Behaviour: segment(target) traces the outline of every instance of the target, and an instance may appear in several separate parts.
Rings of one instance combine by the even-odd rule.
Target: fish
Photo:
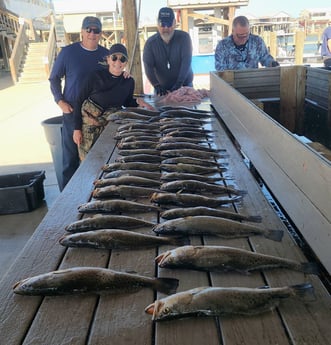
[[[187,245],[167,251],[157,256],[155,260],[159,267],[166,268],[193,269],[191,270],[222,272],[235,271],[240,273],[247,274],[252,271],[282,268],[302,272],[306,274],[319,274],[319,271],[316,263],[308,262],[299,262],[284,258],[263,254],[242,249],[224,246],[193,246]]]
[[[100,200],[92,201],[82,204],[78,206],[78,211],[85,214],[88,213],[124,213],[122,212],[128,213],[139,212],[137,213],[144,212],[149,212],[158,211],[159,208],[153,205],[140,203],[133,201],[118,199],[112,199],[110,200]]]
[[[205,192],[215,194],[222,194],[227,193],[225,194],[244,195],[248,192],[244,190],[240,190],[222,185],[218,184],[212,184],[200,181],[192,180],[181,180],[177,181],[164,182],[160,185],[160,190],[168,192],[175,192],[198,193]]]
[[[147,129],[145,130],[141,129],[139,130],[130,130],[118,132],[117,131],[113,138],[117,140],[122,139],[128,137],[135,136],[139,137],[153,134],[156,136],[160,135],[159,130],[153,130]],[[152,141],[153,143],[153,140]]]
[[[146,115],[155,116],[159,115],[161,111],[159,110],[151,110],[146,108],[138,107],[126,107],[125,110],[128,111],[132,111],[137,113]]]
[[[106,249],[113,250],[111,249],[129,250],[151,248],[167,245],[180,246],[187,244],[190,241],[184,237],[176,237],[148,235],[131,231],[118,229],[101,229],[103,230],[90,231],[79,233],[69,234],[61,237],[59,241],[61,245],[68,247],[85,247],[97,249]]]
[[[174,294],[156,301],[145,308],[145,312],[152,315],[152,321],[158,321],[182,318],[187,317],[221,316],[231,316],[235,315],[250,316],[259,314],[274,310],[284,300],[291,298],[297,298],[300,300],[311,300],[315,299],[313,286],[308,283],[272,288],[268,287],[258,288],[234,287],[199,287]]]
[[[159,111],[162,112],[170,110],[175,110],[175,111],[179,110],[183,110],[191,112],[206,114],[212,115],[212,112],[207,110],[202,109],[198,109],[185,106],[174,106],[164,105],[159,107]]]
[[[143,177],[135,176],[118,176],[120,177],[99,179],[93,182],[96,187],[103,187],[113,185],[129,185],[147,187],[158,187],[160,186],[160,182],[152,179]]]
[[[176,164],[180,163],[187,164],[192,164],[205,166],[209,167],[210,166],[214,166],[214,167],[219,165],[219,163],[215,161],[206,159],[201,159],[192,157],[188,157],[184,156],[182,157],[175,157],[164,159],[161,162],[161,164]]]
[[[198,127],[195,125],[189,125],[185,126],[181,126],[172,128],[164,129],[162,132],[163,135],[166,135],[173,132],[173,131],[186,132],[191,132],[198,133],[206,135],[208,135],[215,132],[213,130],[203,129],[205,128]]]
[[[135,229],[143,227],[151,227],[155,225],[154,223],[133,217],[121,215],[100,215],[98,214],[92,217],[84,218],[73,222],[69,224],[65,227],[65,231],[73,233],[76,232],[81,232],[93,230],[112,228],[117,228],[127,230],[131,229]]]
[[[180,137],[199,138],[203,138],[207,140],[212,138],[214,136],[210,135],[212,134],[195,131],[188,131],[190,130],[185,131],[181,129],[177,129],[175,130],[166,134],[166,135],[171,137]]]
[[[120,185],[116,186],[112,185],[112,186],[101,187],[99,188],[95,188],[92,194],[93,198],[99,199],[102,198],[129,198],[150,197],[154,192],[158,192],[160,190],[157,188],[145,187]]]
[[[180,137],[174,137],[165,135],[159,138],[158,139],[159,143],[164,143],[181,142],[185,142],[198,144],[201,143],[210,143],[205,139],[207,138],[198,138]]]
[[[198,206],[196,207],[174,208],[161,212],[160,215],[163,219],[167,219],[168,220],[182,217],[203,215],[206,216],[211,216],[231,219],[233,220],[255,222],[259,223],[262,221],[262,217],[257,215],[246,215],[235,212],[208,207],[202,206]]]
[[[227,156],[226,154],[225,156],[215,151],[209,150],[211,151],[206,151],[191,149],[186,149],[182,148],[184,149],[174,149],[164,150],[160,151],[161,158],[162,157],[166,157],[171,158],[185,156],[202,159],[210,159],[211,157],[222,158],[226,158]]]
[[[105,178],[113,178],[123,176],[136,176],[148,178],[156,180],[159,180],[161,177],[162,176],[160,172],[150,171],[136,170],[130,169],[132,170],[114,170],[105,174],[104,177]]]
[[[137,162],[129,162],[125,163],[115,162],[116,163],[111,163],[105,164],[102,168],[102,170],[106,172],[110,172],[116,170],[132,170],[153,171],[160,171],[160,164],[151,163]]]
[[[117,157],[115,160],[116,162],[120,162],[124,163],[129,162],[143,162],[160,163],[162,159],[159,155],[145,154],[137,154],[133,155],[129,155],[121,157]]]
[[[166,134],[168,130],[169,131],[172,131],[176,129],[179,129],[184,128],[184,130],[189,128],[191,130],[196,130],[200,131],[205,132],[203,125],[204,124],[194,123],[184,123],[179,120],[177,121],[176,121],[165,123],[160,125],[160,129],[161,133]]]
[[[160,179],[163,183],[164,182],[179,180],[183,180],[187,179],[201,181],[205,182],[212,183],[225,180],[229,179],[221,176],[212,176],[214,177],[209,176],[196,174],[188,173],[172,172],[168,172],[170,173],[165,173],[161,174]],[[161,164],[165,164],[163,163],[161,162]]]
[[[136,122],[132,122],[130,123],[129,123],[118,126],[117,130],[118,132],[130,130],[130,131],[139,129],[150,130],[150,129],[155,130],[159,130],[159,126],[161,125],[154,123],[148,123],[144,122],[144,123],[139,122],[135,123]]]
[[[165,221],[165,222],[155,225],[152,229],[155,233],[165,235],[212,235],[227,239],[246,237],[259,235],[271,240],[277,241],[281,242],[284,232],[282,229],[269,229],[262,227],[236,221],[224,218],[209,216],[189,216]]]
[[[156,149],[161,150],[169,150],[176,149],[174,150],[183,149],[189,149],[201,151],[211,152],[215,153],[223,151],[225,151],[225,149],[214,149],[206,145],[202,145],[198,143],[194,143],[184,142],[176,141],[178,142],[168,142],[159,143],[156,147]]]
[[[159,156],[160,154],[159,150],[155,149],[128,149],[126,150],[118,150],[118,154],[122,156],[127,156],[141,154],[155,155]]]
[[[170,117],[174,118],[182,116],[185,117],[189,117],[201,119],[208,119],[211,117],[211,113],[198,112],[190,110],[182,109],[173,109],[171,110],[167,110],[160,113],[160,117]]]
[[[153,136],[147,135],[139,135],[141,136],[130,135],[132,136],[128,136],[121,138],[121,142],[132,142],[141,140],[143,141],[147,141],[160,142],[158,141],[162,138],[160,137]]]
[[[167,124],[169,123],[173,123],[171,124],[178,122],[186,124],[196,124],[203,125],[207,123],[210,123],[210,119],[206,118],[200,119],[198,117],[198,119],[190,117],[182,117],[178,118],[160,118],[159,123],[159,125]]]
[[[216,207],[224,204],[236,202],[241,200],[243,196],[237,196],[230,198],[212,198],[195,194],[185,193],[176,193],[158,192],[154,192],[150,199],[153,202],[163,206],[166,205],[172,205],[184,207],[205,206],[212,207]]]
[[[173,278],[151,278],[140,275],[112,270],[107,268],[93,267],[72,267],[72,268],[54,271],[27,278],[17,282],[13,287],[13,292],[20,295],[41,296],[75,295],[88,294],[109,294],[132,293],[136,292],[144,288],[150,288],[166,294],[170,294],[176,292],[178,285],[178,280]]]
[[[132,111],[125,111],[121,110],[110,114],[107,116],[107,120],[109,121],[126,120],[136,120],[147,121],[151,119],[151,116],[149,115],[140,114]]]
[[[168,172],[186,173],[195,174],[210,174],[221,173],[227,170],[227,168],[223,167],[209,167],[193,164],[178,163],[176,164],[163,164],[161,163],[159,167],[162,170]]]
[[[157,145],[157,143],[153,141],[136,141],[134,142],[121,142],[117,144],[117,147],[120,149],[139,149],[144,148],[155,149]]]

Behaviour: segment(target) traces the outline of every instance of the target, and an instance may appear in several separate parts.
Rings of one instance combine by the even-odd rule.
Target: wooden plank
[[[329,272],[331,271],[331,258],[329,254],[331,229],[331,205],[328,200],[331,193],[331,174],[330,163],[318,155],[307,146],[300,142],[290,133],[221,79],[211,72],[211,99],[214,107],[221,114],[224,121],[235,137],[242,149],[252,162],[267,184],[315,253]]]
[[[1,281],[0,307],[1,311],[0,318],[1,329],[0,336],[0,343],[6,344],[10,333],[12,344],[19,344],[28,332],[32,321],[43,300],[41,297],[30,297],[14,295],[12,288],[15,282],[27,277],[55,270],[60,266],[65,250],[58,242],[59,238],[65,233],[64,227],[80,217],[77,211],[77,206],[89,200],[93,186],[93,181],[99,176],[101,167],[111,154],[111,142],[108,130],[113,131],[111,127],[105,130],[97,144],[91,150],[86,160],[81,165],[66,187],[55,202],[24,248],[21,254]],[[31,339],[38,340],[44,337],[41,333],[44,329],[48,329],[48,339],[67,339],[73,331],[80,335],[80,326],[78,322],[74,327],[70,322],[72,314],[68,313],[63,318],[67,317],[67,326],[62,330],[55,327],[51,331],[48,327],[52,322],[36,331],[38,335],[32,327]],[[65,334],[69,327],[73,327],[69,334]],[[62,317],[54,313],[53,318]]]
[[[304,303],[294,300],[283,303],[279,309],[280,315],[273,313],[263,316],[260,326],[257,318],[246,320],[240,319],[244,322],[235,327],[233,317],[225,322],[228,327],[234,327],[229,333],[230,343],[240,343],[244,338],[245,344],[298,344],[311,343],[322,344],[327,343],[330,333],[324,320],[330,319],[330,300],[318,277],[287,270],[276,270],[264,271],[262,281],[272,287],[299,284],[305,282],[312,282],[318,297],[313,303]],[[242,202],[243,212],[247,214],[260,214],[263,220],[262,225],[268,228],[285,229],[284,239],[280,243],[257,237],[250,238],[250,247],[257,252],[304,262],[308,261],[298,246],[294,244],[293,240],[275,212],[270,211],[270,205],[264,197],[257,197],[260,193],[260,188],[251,175],[243,173],[242,160],[234,148],[226,143],[225,145],[228,149],[231,172],[239,188],[249,191]],[[228,275],[221,282],[230,286]],[[226,333],[224,324],[222,324],[222,333]],[[323,302],[327,302],[327,308],[322,306]],[[252,278],[244,276],[242,279]],[[282,322],[286,323],[280,328]],[[226,136],[224,140],[230,140]],[[314,318],[318,314],[318,319]]]

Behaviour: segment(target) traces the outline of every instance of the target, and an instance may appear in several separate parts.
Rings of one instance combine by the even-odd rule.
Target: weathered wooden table
[[[79,205],[91,199],[94,180],[102,175],[101,167],[107,162],[113,162],[118,154],[114,137],[116,125],[111,124],[105,130],[75,175],[58,198],[8,272],[0,282],[0,344],[7,345],[28,344],[35,345],[86,344],[143,345],[188,344],[267,345],[271,344],[286,345],[323,345],[330,344],[331,334],[330,324],[331,318],[330,296],[317,276],[310,276],[287,270],[274,270],[246,275],[235,273],[207,273],[185,270],[157,269],[154,260],[155,256],[169,248],[128,251],[65,248],[59,244],[59,238],[65,234],[65,226],[81,217],[77,210]],[[252,317],[191,318],[173,321],[154,323],[143,309],[161,295],[148,289],[132,294],[97,296],[34,297],[15,295],[12,288],[14,283],[26,277],[75,266],[86,266],[107,267],[117,270],[136,272],[141,275],[176,277],[180,281],[178,291],[201,286],[234,286],[257,287],[267,285],[277,287],[309,282],[313,284],[317,301],[307,303],[288,299],[275,311]],[[286,230],[282,243],[255,236],[248,239],[224,240],[207,237],[191,238],[191,244],[218,244],[238,247],[302,261],[307,260],[287,232],[285,227],[261,192],[260,188],[217,119],[213,117],[211,126],[216,132],[214,146],[226,149],[229,155],[225,160],[228,164],[227,176],[231,177],[229,185],[249,191],[243,200],[235,204],[238,211],[245,214],[257,214],[263,217],[263,227]],[[156,224],[159,220],[157,212],[140,215]],[[209,103],[201,105],[209,110]],[[146,228],[147,234],[152,231]]]

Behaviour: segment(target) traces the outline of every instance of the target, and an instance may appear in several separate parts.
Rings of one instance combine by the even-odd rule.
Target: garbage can
[[[62,116],[59,116],[51,118],[45,120],[41,123],[44,129],[45,135],[50,147],[54,166],[57,179],[60,190],[62,185],[62,172],[63,168],[62,155]]]

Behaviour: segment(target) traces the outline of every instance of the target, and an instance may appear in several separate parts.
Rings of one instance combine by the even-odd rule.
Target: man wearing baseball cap
[[[90,73],[106,68],[104,67],[105,58],[109,53],[108,49],[98,44],[102,33],[102,25],[98,17],[86,16],[82,22],[81,35],[81,41],[74,43],[62,48],[56,59],[49,78],[51,91],[54,97],[55,102],[59,105],[63,113],[62,141],[63,159],[63,164],[62,181],[58,184],[61,191],[70,179],[78,167],[80,163],[77,147],[73,140],[74,122],[74,106],[77,101],[81,86]],[[64,80],[64,86],[62,89],[62,80]]]
[[[193,71],[191,66],[192,56],[192,44],[191,39],[188,33],[181,30],[176,30],[176,22],[173,10],[168,7],[164,7],[159,10],[157,21],[158,32],[149,38],[146,42],[144,47],[143,56],[144,67],[147,78],[153,86],[156,94],[161,96],[167,93],[178,89],[183,86],[193,86]]]

